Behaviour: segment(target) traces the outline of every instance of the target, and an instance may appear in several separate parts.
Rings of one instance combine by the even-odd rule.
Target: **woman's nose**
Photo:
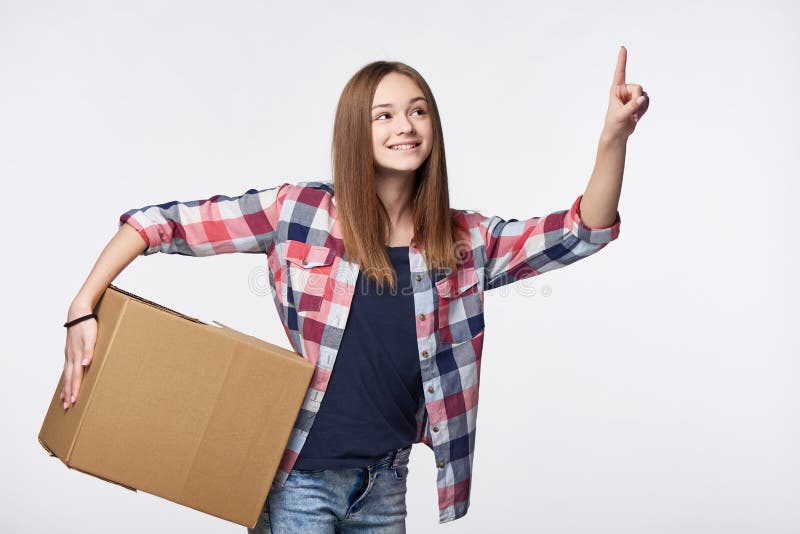
[[[397,133],[413,132],[414,129],[413,124],[407,117],[403,117],[398,120],[397,125],[398,123]]]

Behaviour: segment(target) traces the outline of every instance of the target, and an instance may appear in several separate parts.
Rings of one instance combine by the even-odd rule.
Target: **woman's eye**
[[[383,113],[374,118],[377,120],[386,115],[390,115],[387,113]],[[416,112],[420,112],[425,115],[425,111],[423,109],[419,108],[413,111]]]

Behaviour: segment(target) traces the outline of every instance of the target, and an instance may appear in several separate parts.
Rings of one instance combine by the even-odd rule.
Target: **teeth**
[[[396,150],[407,150],[415,147],[419,145],[417,144],[406,144],[402,145],[396,145],[392,147],[391,148],[391,149]]]

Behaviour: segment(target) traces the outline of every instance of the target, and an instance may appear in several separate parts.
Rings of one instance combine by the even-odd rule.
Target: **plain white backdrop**
[[[335,107],[344,84],[363,64],[379,59],[400,60],[418,69],[432,87],[444,125],[452,206],[520,219],[564,209],[583,191],[592,171],[618,48],[628,47],[627,82],[644,85],[652,104],[629,141],[621,203],[621,237],[597,254],[569,267],[487,293],[485,341],[471,508],[465,518],[438,526],[433,452],[418,443],[411,454],[407,526],[411,533],[464,532],[715,534],[800,532],[800,439],[797,318],[798,282],[789,266],[797,263],[798,135],[798,9],[792,2],[490,2],[339,2],[55,1],[0,1],[0,170],[3,204],[2,318],[3,340],[0,532],[61,534],[162,532],[243,533],[244,528],[151,495],[134,493],[70,469],[41,449],[36,437],[63,367],[66,309],[126,210],[155,203],[230,195],[287,181],[330,178],[330,145]],[[199,258],[159,254],[135,260],[114,284],[204,320],[215,320],[289,348],[270,295],[253,290],[250,277],[264,265],[264,256],[236,254]]]

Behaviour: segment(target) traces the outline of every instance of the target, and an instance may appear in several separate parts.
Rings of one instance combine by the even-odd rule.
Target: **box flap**
[[[182,318],[200,324],[208,324],[199,319],[182,313],[139,296],[115,286],[113,284],[109,284],[109,288],[154,308],[158,309]]]

